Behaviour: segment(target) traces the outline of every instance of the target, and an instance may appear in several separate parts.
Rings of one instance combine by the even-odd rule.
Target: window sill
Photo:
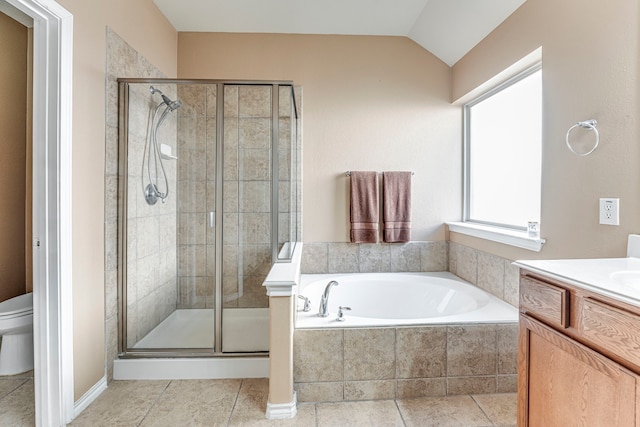
[[[546,239],[530,237],[524,232],[497,227],[466,222],[447,222],[450,231],[513,246],[518,247],[537,252],[540,252]]]

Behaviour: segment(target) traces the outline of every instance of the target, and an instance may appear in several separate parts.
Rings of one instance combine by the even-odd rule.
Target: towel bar
[[[345,176],[349,177],[351,175],[351,171],[346,171]],[[383,172],[378,172],[378,175],[381,175],[382,173]],[[412,175],[415,175],[415,172],[411,172]]]

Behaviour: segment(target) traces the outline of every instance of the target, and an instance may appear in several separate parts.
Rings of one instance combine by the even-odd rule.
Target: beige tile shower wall
[[[514,306],[518,308],[519,300],[519,269],[512,265],[513,261],[454,242],[449,242],[449,271]]]
[[[402,399],[419,397],[506,392],[515,392],[517,387],[517,346],[518,324],[480,324],[472,325],[383,328],[296,330],[294,336],[294,384],[300,402],[310,402],[351,400]]]
[[[271,161],[272,139],[271,134],[272,104],[271,86],[225,86],[224,103],[224,178],[223,199],[224,203],[223,230],[223,290],[225,307],[268,307],[268,299],[261,285],[271,266]]]
[[[127,205],[127,345],[132,346],[176,309],[176,273],[177,171],[176,160],[163,160],[164,168],[167,174],[169,195],[164,203],[159,199],[155,205],[150,205],[146,202],[143,190],[149,183],[149,173],[147,169],[148,153],[148,138],[150,121],[161,99],[158,95],[151,95],[148,84],[130,85],[128,136],[127,154],[128,158],[127,170],[128,176]],[[177,117],[174,111],[166,117],[156,134],[158,144],[166,144],[176,151]],[[177,97],[175,85],[153,85],[173,100]],[[161,174],[156,175],[152,170],[151,176],[160,188],[164,192],[165,185]],[[166,107],[162,106],[159,111],[158,119]]]
[[[301,241],[301,211],[302,207],[301,178],[301,162],[302,140],[301,130],[302,114],[302,87],[281,86],[279,90],[279,165],[278,169],[279,197],[278,248],[280,250],[283,243]]]
[[[209,226],[209,212],[215,219],[216,205],[216,106],[217,92],[216,85],[178,85],[178,97],[184,105],[177,111],[179,116],[178,131],[178,308],[214,308],[215,261],[215,223]]]
[[[147,206],[141,194],[142,159],[149,111],[157,102],[157,97],[152,103],[148,85],[141,85],[139,90],[132,91],[131,125],[128,176],[129,190],[128,211],[127,260],[129,345],[176,307],[176,265],[175,162],[166,162],[171,179],[172,193],[164,207],[161,203],[153,208]],[[108,379],[112,378],[113,360],[117,357],[118,319],[118,179],[119,170],[118,161],[118,77],[139,77],[152,78],[163,77],[159,71],[112,30],[107,28],[107,79],[105,185],[105,299],[106,321],[106,358]],[[159,139],[175,148],[175,116],[167,119],[160,132]],[[167,85],[160,88],[170,96],[175,96],[175,87]]]
[[[295,144],[291,139],[295,133],[292,127],[295,123],[295,117],[292,111],[291,88],[283,86],[279,88],[279,105],[278,109],[279,129],[278,154],[278,191],[279,199],[278,206],[279,210],[278,215],[278,248],[280,249],[283,243],[290,241],[290,230],[292,209],[291,202],[291,189],[292,191],[291,179],[292,143]]]

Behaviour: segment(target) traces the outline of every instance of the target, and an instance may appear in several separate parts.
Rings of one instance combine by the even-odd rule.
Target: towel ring
[[[579,122],[570,127],[567,132],[565,142],[570,151],[577,155],[582,156],[586,156],[592,153],[598,146],[600,138],[599,133],[597,129],[597,121],[594,119],[585,121]],[[569,141],[570,137],[570,133],[577,127],[586,128],[595,132],[596,139],[593,147],[588,152],[584,153],[580,153],[575,151],[571,145]]]

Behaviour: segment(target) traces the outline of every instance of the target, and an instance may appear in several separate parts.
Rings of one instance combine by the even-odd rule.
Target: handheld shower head
[[[164,95],[162,91],[152,86],[150,86],[150,92],[152,95],[157,93],[157,94],[161,95],[163,102],[169,107],[170,111],[174,111],[182,106],[182,102],[179,100],[173,101],[165,95]]]
[[[181,107],[182,105],[181,101],[179,100],[171,101],[166,95],[162,94],[162,98],[165,104],[169,107],[171,111],[173,111]]]

